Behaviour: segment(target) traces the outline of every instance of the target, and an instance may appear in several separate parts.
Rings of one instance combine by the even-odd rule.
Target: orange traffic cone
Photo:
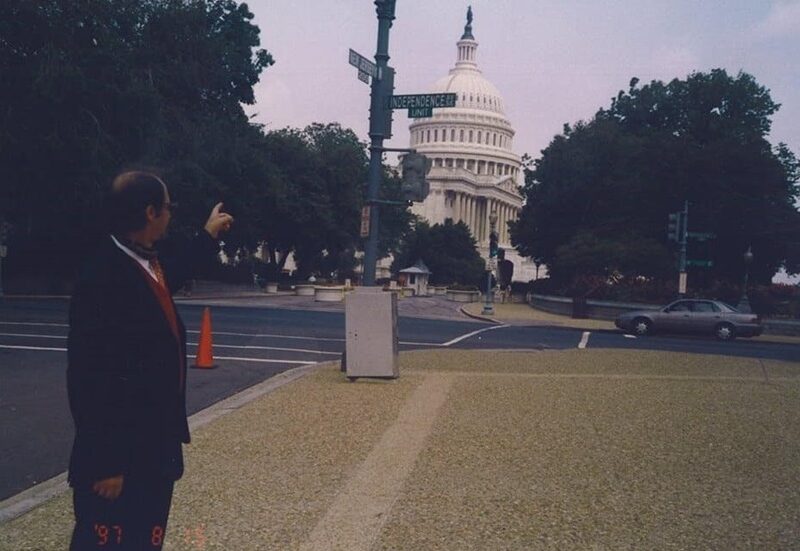
[[[213,361],[212,339],[210,308],[206,307],[203,313],[199,342],[195,363],[190,367],[200,369],[212,369],[218,367]]]

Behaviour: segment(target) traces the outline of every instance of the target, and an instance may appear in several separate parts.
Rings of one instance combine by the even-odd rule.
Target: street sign
[[[369,237],[370,215],[371,209],[369,205],[362,207],[361,218],[360,237]]]
[[[419,118],[432,117],[433,113],[433,108],[429,107],[414,107],[408,109],[408,118]]]
[[[716,238],[716,234],[712,233],[700,232],[688,232],[688,237],[699,241],[703,241]]]
[[[371,83],[370,82],[370,76],[368,73],[364,72],[359,69],[358,72],[358,79],[367,84]]]
[[[453,93],[442,93],[438,94],[395,95],[390,96],[388,108],[392,109],[430,108],[456,107],[457,94]]]
[[[377,76],[377,66],[372,61],[351,49],[349,51],[349,63],[360,71],[374,78]]]
[[[713,261],[709,260],[693,260],[689,259],[688,261],[687,259],[687,265],[690,266],[704,267],[709,268],[713,266]]]

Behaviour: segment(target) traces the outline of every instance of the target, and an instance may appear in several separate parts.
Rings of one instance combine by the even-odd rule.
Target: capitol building
[[[410,146],[431,159],[433,164],[427,178],[431,190],[425,201],[412,206],[412,212],[433,224],[441,224],[448,218],[467,225],[476,241],[482,256],[488,259],[490,226],[489,215],[496,212],[499,244],[506,252],[506,258],[514,263],[514,280],[527,281],[534,278],[535,269],[530,259],[521,257],[512,247],[507,223],[517,219],[523,200],[519,187],[522,160],[513,150],[514,129],[506,116],[504,101],[496,87],[484,77],[475,60],[478,44],[472,33],[471,10],[463,34],[458,42],[455,66],[432,86],[431,93],[453,93],[457,95],[455,107],[434,109],[432,117],[415,119],[410,125]]]

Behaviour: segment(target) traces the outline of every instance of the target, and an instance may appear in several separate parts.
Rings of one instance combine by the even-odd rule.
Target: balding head
[[[110,232],[116,235],[123,235],[143,229],[147,223],[146,212],[148,206],[153,206],[156,212],[162,212],[167,195],[167,188],[161,178],[151,171],[129,170],[121,173],[114,178],[106,198],[105,212]]]

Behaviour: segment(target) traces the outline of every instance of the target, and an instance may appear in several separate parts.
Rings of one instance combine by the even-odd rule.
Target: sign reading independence
[[[440,94],[425,94],[403,95],[394,95],[389,98],[389,103],[388,108],[393,109],[433,108],[455,107],[458,94],[452,93],[442,93]]]

